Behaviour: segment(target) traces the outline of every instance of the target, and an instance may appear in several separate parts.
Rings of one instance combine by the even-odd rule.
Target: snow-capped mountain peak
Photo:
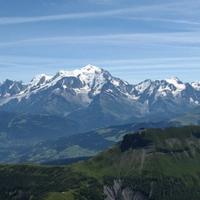
[[[135,86],[136,90],[139,92],[137,93],[142,93],[146,90],[152,85],[152,81],[149,79],[144,80],[146,81],[141,82]]]
[[[172,77],[168,79],[165,80],[170,84],[171,84],[175,86],[177,90],[181,91],[186,89],[186,85],[176,77]]]
[[[200,91],[200,82],[192,82],[191,84],[193,88],[199,91]]]
[[[88,102],[90,102],[89,98],[89,93],[91,93],[90,95],[96,95],[100,93],[103,86],[107,81],[112,79],[112,76],[106,71],[98,67],[91,65],[86,65],[85,67],[71,71],[61,70],[58,72],[53,76],[49,76],[45,74],[38,75],[33,78],[25,90],[20,92],[18,96],[18,100],[20,100],[25,97],[28,98],[32,95],[30,94],[35,94],[41,91],[43,91],[49,88],[53,90],[51,91],[56,94],[61,94],[65,96],[70,95],[68,93],[70,89],[74,96],[79,96],[80,99],[81,98],[87,99]]]
[[[84,91],[88,91],[94,90],[94,94],[96,91],[96,94],[99,93],[102,87],[108,79],[111,79],[111,75],[106,71],[96,66],[90,64],[78,69],[71,71],[65,71],[63,70],[58,72],[53,78],[54,82],[56,82],[61,79],[66,78],[72,77],[78,79],[82,83]]]
[[[54,77],[44,74],[40,74],[38,75],[37,75],[31,80],[30,85],[35,86],[44,84],[53,78]]]
[[[190,84],[188,83],[184,83],[175,77],[164,80],[146,80],[138,84],[133,85],[113,76],[108,71],[90,64],[79,69],[68,71],[63,70],[58,72],[55,76],[50,76],[43,74],[34,77],[28,85],[24,85],[17,82],[8,81],[1,84],[0,87],[0,109],[9,110],[10,108],[19,109],[20,112],[24,112],[47,113],[68,115],[73,112],[88,108],[91,106],[97,106],[100,110],[102,106],[106,106],[105,111],[112,112],[112,104],[116,110],[115,117],[119,111],[121,116],[121,108],[126,110],[125,116],[130,116],[130,110],[138,116],[147,114],[164,113],[166,110],[171,112],[180,113],[197,105],[200,105],[200,83],[198,82]]]
[[[2,83],[0,85],[0,97],[1,97],[5,98],[10,97],[17,94],[21,91],[26,87],[21,81],[14,81],[7,79]]]
[[[84,73],[102,73],[104,70],[102,68],[89,64],[85,66],[80,69],[80,71],[82,71]]]
[[[72,70],[68,71],[64,70],[60,70],[54,77],[53,79],[56,79],[66,77],[75,77],[77,78],[83,75],[99,74],[103,73],[104,70],[100,68],[89,64],[90,65],[87,65],[79,69]]]

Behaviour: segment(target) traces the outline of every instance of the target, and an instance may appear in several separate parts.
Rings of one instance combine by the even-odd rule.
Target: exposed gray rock
[[[105,196],[105,200],[148,200],[148,198],[143,194],[139,191],[133,191],[131,188],[127,187],[123,187],[123,184],[121,180],[114,180],[113,186],[104,186],[104,193],[106,197]]]

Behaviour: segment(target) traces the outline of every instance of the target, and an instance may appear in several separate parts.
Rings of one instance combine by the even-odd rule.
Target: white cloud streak
[[[70,59],[62,58],[36,57],[18,56],[4,55],[0,56],[0,62],[1,68],[5,63],[5,65],[9,65],[28,66],[37,66],[39,67],[49,65],[47,66],[58,67],[65,66],[69,67],[69,65],[77,66],[81,67],[81,65],[88,64],[90,63],[96,65],[101,66],[99,67],[109,66],[114,69],[114,68],[118,69],[118,67],[123,68],[121,69],[126,69],[126,67],[130,68],[131,66],[135,69],[139,69],[144,70],[143,66],[146,69],[151,69],[151,66],[154,66],[154,68],[160,69],[160,66],[167,66],[167,69],[172,69],[174,64],[175,65],[180,67],[178,68],[181,68],[190,64],[194,67],[200,70],[199,66],[200,58],[200,57],[158,57],[152,58],[130,59],[107,59],[109,60],[103,59],[104,60],[98,59],[89,58],[85,59]]]
[[[172,23],[181,24],[196,25],[200,25],[200,22],[198,21],[186,20],[167,18],[163,18],[147,17],[125,17],[125,19],[134,20],[142,21],[146,21],[153,22],[151,21],[161,22]]]
[[[132,12],[144,12],[150,9],[150,10],[159,9],[157,8],[161,6],[155,5],[153,6],[144,6],[129,8],[118,9],[112,10],[93,12],[72,13],[53,15],[42,16],[26,17],[1,17],[0,20],[0,25],[17,24],[35,22],[49,21],[64,20],[79,19],[90,18],[101,17],[112,16],[116,16]]]
[[[109,17],[114,17],[118,18],[124,16],[130,16],[135,15],[142,14],[141,18],[138,17],[138,19],[144,20],[152,20],[149,18],[144,18],[144,16],[149,16],[149,14],[152,14],[164,12],[179,12],[183,10],[184,9],[180,9],[180,5],[184,6],[187,8],[188,2],[184,3],[184,2],[180,3],[174,2],[176,3],[171,3],[157,4],[142,6],[135,6],[127,8],[118,9],[106,10],[94,12],[71,13],[53,15],[26,17],[0,17],[0,25],[18,24],[27,23],[40,22],[51,21],[64,20],[83,19],[88,18]],[[173,20],[179,23],[184,23],[184,20]],[[172,20],[164,20],[162,21],[166,21],[170,22]],[[190,22],[195,24],[197,24],[194,22]],[[195,10],[193,7],[193,11]]]
[[[102,67],[108,70],[115,76],[123,78],[131,82],[137,82],[149,77],[148,74],[151,74],[151,78],[155,78],[155,79],[163,77],[164,78],[175,75],[179,76],[180,72],[185,72],[184,80],[187,80],[187,75],[192,72],[196,74],[196,77],[192,76],[190,79],[191,81],[195,79],[198,80],[198,75],[200,72],[200,66],[199,68],[200,58],[198,57],[184,57],[152,58],[130,59],[115,59],[109,60],[87,59],[74,59],[56,58],[30,57],[2,55],[0,58],[0,62],[1,76],[5,78],[5,73],[9,77],[11,75],[20,80],[22,79],[26,81],[29,81],[35,74],[40,73],[47,73],[51,75],[55,74],[59,70],[72,70],[76,68],[79,68],[89,63]],[[27,72],[26,76],[23,78],[24,71]],[[19,73],[21,70],[22,74]]]
[[[200,32],[176,32],[168,33],[164,33],[143,33],[121,34],[114,34],[102,35],[80,36],[63,36],[53,37],[37,38],[33,38],[8,42],[4,42],[0,43],[0,48],[20,46],[26,46],[26,45],[30,46],[39,45],[39,46],[44,45],[79,45],[83,44],[92,45],[131,45],[135,44],[152,45],[162,45],[183,46],[198,47],[200,44]]]

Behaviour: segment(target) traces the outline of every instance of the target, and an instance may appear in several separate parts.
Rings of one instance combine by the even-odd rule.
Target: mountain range
[[[161,80],[146,80],[138,84],[131,84],[113,76],[107,71],[96,66],[88,65],[82,68],[72,71],[60,71],[53,76],[49,76],[44,74],[34,77],[29,84],[25,84],[21,81],[6,80],[0,84],[0,154],[0,162],[44,162],[59,159],[64,159],[74,157],[92,156],[117,142],[123,137],[124,133],[137,131],[143,128],[159,128],[173,126],[180,126],[193,124],[197,125],[200,124],[200,82],[185,83],[176,78]]]
[[[94,128],[98,128],[107,126],[139,121],[160,121],[172,118],[189,111],[200,105],[200,82],[184,83],[177,78],[173,78],[164,80],[146,80],[138,84],[131,84],[113,76],[106,70],[90,65],[88,65],[80,69],[72,71],[59,71],[55,76],[48,76],[44,74],[34,77],[30,83],[26,84],[16,81],[7,80],[0,84],[0,111],[9,112],[32,114],[36,115],[40,114],[57,115],[76,122],[78,126],[80,126],[82,131],[86,131]]]

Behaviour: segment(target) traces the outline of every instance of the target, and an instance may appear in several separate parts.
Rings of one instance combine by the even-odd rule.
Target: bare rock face
[[[147,197],[139,191],[135,191],[128,187],[123,187],[122,181],[120,180],[114,180],[113,186],[104,186],[104,188],[105,200],[148,200],[148,197]]]

